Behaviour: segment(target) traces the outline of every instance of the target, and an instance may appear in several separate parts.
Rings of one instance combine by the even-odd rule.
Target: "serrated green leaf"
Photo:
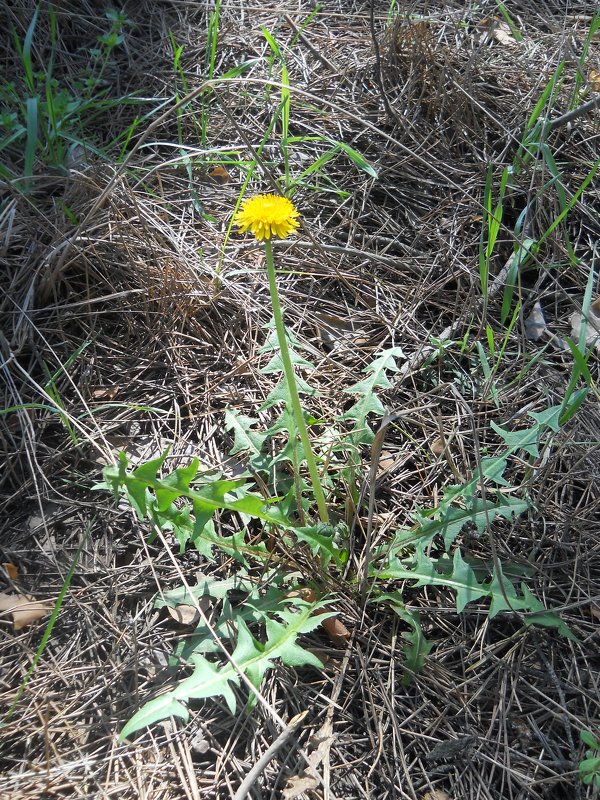
[[[338,417],[339,420],[354,420],[361,423],[365,420],[368,414],[372,413],[380,416],[384,416],[386,412],[385,408],[377,395],[369,392],[363,396],[349,409],[345,413]]]
[[[412,576],[408,579],[416,580],[416,586],[435,585],[448,587],[456,592],[456,603],[458,612],[462,611],[467,603],[474,601],[488,594],[488,590],[477,582],[474,572],[462,558],[460,551],[456,550],[453,559],[453,571],[449,574],[442,574],[436,568],[436,563],[424,553],[423,546],[419,545],[415,551],[415,565],[405,570],[403,577]]]
[[[401,560],[395,557],[390,558],[388,565],[375,573],[378,578],[391,580],[398,579],[415,581],[415,586],[435,585],[448,587],[456,592],[457,612],[461,612],[468,603],[486,596],[491,598],[489,618],[493,619],[500,611],[515,611],[530,612],[525,618],[526,624],[538,624],[555,627],[563,635],[573,640],[577,640],[568,627],[558,616],[546,610],[542,603],[534,596],[524,583],[521,587],[522,595],[518,595],[514,585],[504,576],[501,565],[498,573],[495,568],[491,580],[481,584],[477,581],[474,571],[463,559],[458,549],[454,553],[452,570],[450,574],[440,571],[437,563],[428,557],[423,550],[424,545],[420,543],[417,547],[413,558]],[[447,568],[446,562],[442,568]]]
[[[504,440],[512,452],[522,449],[534,458],[538,457],[539,453],[539,438],[540,428],[537,424],[530,428],[521,430],[511,431],[503,428],[492,421],[490,425],[495,432]]]
[[[497,485],[506,486],[510,485],[508,481],[504,479],[503,474],[507,466],[507,456],[499,456],[497,457],[485,457],[481,459],[481,471],[484,477],[493,482]]]
[[[273,319],[263,327],[270,331],[268,334],[264,345],[259,348],[258,352],[261,354],[275,351],[279,351],[279,342],[274,319]],[[284,326],[285,337],[288,345],[298,350],[306,349],[303,345],[291,329],[286,326]]]
[[[143,482],[131,481],[126,485],[126,492],[127,498],[131,505],[138,519],[142,520],[150,511],[154,503],[154,499]]]
[[[277,352],[271,359],[266,366],[260,369],[261,374],[283,373],[284,371],[283,363],[280,352]],[[291,361],[294,366],[302,367],[308,369],[314,370],[314,365],[309,361],[298,354],[292,347],[288,348]]]
[[[192,526],[190,537],[197,550],[210,558],[212,555],[209,544],[210,540],[210,532],[207,527],[212,525],[212,520],[214,513],[214,509],[205,505],[204,503],[193,501],[192,505],[195,517],[191,520]],[[214,533],[214,526],[212,529]]]
[[[544,627],[548,627],[555,628],[560,635],[575,642],[580,643],[580,640],[560,617],[556,612],[545,610],[543,611],[532,612],[525,615],[524,619],[525,625],[538,625]]]
[[[309,546],[313,555],[319,554],[322,560],[322,567],[326,568],[332,559],[337,566],[342,566],[344,559],[344,555],[335,544],[333,540],[333,536],[322,532],[322,526],[318,523],[317,525],[304,527],[298,527],[294,529],[294,534],[298,540],[306,542]]]
[[[158,511],[161,512],[166,511],[182,493],[177,489],[173,489],[164,486],[164,482],[161,480],[161,485],[156,487],[154,492]]]
[[[371,375],[343,390],[345,393],[356,394],[363,396],[371,395],[375,388],[379,388],[386,389],[391,387],[391,383],[386,376],[384,372]]]
[[[424,636],[420,623],[419,613],[407,609],[400,593],[394,592],[381,595],[376,598],[375,602],[388,602],[393,610],[412,630],[401,634],[403,639],[407,644],[403,646],[405,672],[402,677],[402,684],[407,685],[412,679],[414,675],[423,669],[427,657],[433,646]]]
[[[270,463],[273,465],[286,461],[291,462],[294,466],[299,465],[306,459],[305,452],[302,442],[299,438],[289,438],[282,448],[278,450],[272,458]]]
[[[127,471],[128,461],[126,453],[120,452],[118,456],[118,466],[108,465],[103,469],[103,475],[106,481],[110,485],[113,495],[117,501],[120,498],[121,490],[125,489],[128,499],[134,510],[138,519],[142,519],[146,516],[148,509],[148,503],[150,499],[145,484],[135,482]],[[128,480],[134,483],[132,492],[127,486]]]
[[[415,586],[435,585],[450,588],[456,592],[457,611],[461,612],[468,603],[490,594],[490,589],[484,585],[479,584],[471,567],[463,560],[459,550],[456,550],[453,559],[453,571],[449,574],[443,574],[436,569],[436,562],[431,559],[424,553],[423,544],[418,544],[413,559],[407,559],[402,562],[398,559],[391,559],[390,564],[379,573],[380,579],[399,579],[415,581]]]
[[[220,480],[207,485],[198,490],[192,490],[182,491],[180,496],[188,497],[194,504],[194,508],[216,511],[222,509],[248,514],[253,517],[285,527],[293,527],[289,520],[284,516],[276,506],[268,503],[259,495],[249,493],[241,497],[236,498],[231,496],[232,489],[245,486],[245,481],[224,481]],[[160,482],[153,482],[153,487],[160,488]]]
[[[193,605],[198,599],[209,597],[222,601],[230,591],[246,591],[252,588],[253,584],[249,579],[235,575],[223,580],[213,576],[202,576],[194,586],[182,586],[160,594],[156,598],[154,602],[154,608],[170,607],[174,608],[180,605]]]
[[[253,426],[260,423],[260,421],[227,409],[225,412],[225,429],[234,432],[234,444],[228,454],[235,455],[241,452],[248,452],[252,455],[259,456],[262,454],[262,450],[264,443],[268,436],[257,431],[250,430]]]
[[[491,599],[489,618],[493,619],[500,611],[520,611],[546,614],[546,610],[544,606],[531,592],[524,583],[521,587],[522,595],[518,594],[512,583],[505,576],[500,564],[498,569],[494,568],[491,581],[487,584]]]
[[[531,417],[536,421],[539,426],[548,426],[555,432],[559,432],[561,427],[560,421],[562,410],[562,404],[548,408],[541,412],[528,412]]]
[[[131,476],[135,479],[144,482],[154,479],[160,470],[169,454],[169,448],[167,448],[160,456],[142,464],[132,471]]]
[[[127,738],[133,733],[141,729],[171,716],[175,716],[183,719],[186,723],[189,718],[189,713],[186,707],[176,699],[174,698],[173,693],[169,693],[162,695],[147,703],[125,724],[118,737],[120,742]]]
[[[503,574],[501,566],[499,572],[494,568],[492,579],[488,584],[488,590],[491,598],[491,602],[489,612],[489,618],[492,619],[501,611],[521,610],[522,604],[513,585]]]
[[[474,571],[464,560],[458,547],[454,552],[453,561],[453,571],[451,577],[455,585],[456,596],[456,609],[458,613],[462,612],[468,603],[479,599],[487,594],[486,590],[477,580]]]
[[[177,489],[184,487],[189,490],[191,481],[197,476],[199,469],[199,461],[195,456],[188,466],[180,467],[162,479],[162,484],[168,486],[172,485]]]
[[[283,432],[291,434],[296,431],[296,425],[294,416],[292,410],[286,406],[283,409],[276,421],[267,429],[266,434],[271,437]]]
[[[278,612],[283,620],[282,624],[272,618],[265,619],[267,642],[265,646],[265,652],[273,653],[272,657],[281,658],[282,662],[289,666],[296,667],[310,665],[322,669],[322,662],[312,653],[306,650],[296,643],[297,637],[301,634],[310,632],[319,626],[325,619],[336,615],[335,611],[325,612],[318,614],[314,613],[316,609],[323,607],[324,602],[302,605],[298,610],[286,609]]]
[[[439,509],[439,519],[424,519],[417,511],[414,516],[421,529],[421,539],[430,542],[437,535],[443,536],[445,549],[449,550],[464,526],[468,523],[473,524],[479,533],[483,533],[491,522],[498,516],[509,519],[513,516],[518,516],[530,508],[530,502],[516,497],[497,494],[494,502],[491,502],[491,492],[488,491],[485,502],[482,498],[474,498],[467,507],[450,506]]]
[[[365,396],[372,394],[375,387],[385,388],[389,388],[391,385],[386,375],[386,371],[394,372],[398,372],[399,368],[396,363],[395,358],[405,357],[400,347],[394,347],[385,351],[370,364],[365,367],[362,372],[368,374],[368,377],[345,389],[344,392],[354,394],[359,394]]]
[[[287,382],[283,378],[269,394],[259,409],[262,411],[267,410],[278,403],[285,403],[287,407],[291,407],[291,399]],[[319,396],[318,391],[313,388],[300,376],[296,374],[295,379],[298,393],[313,397]]]
[[[317,657],[302,648],[296,641],[299,635],[313,630],[326,618],[337,612],[325,612],[315,616],[314,612],[327,604],[321,601],[313,604],[300,604],[296,610],[290,608],[277,610],[282,622],[266,617],[267,642],[263,646],[253,637],[243,619],[238,617],[232,619],[238,631],[236,648],[232,656],[238,668],[254,682],[259,683],[266,670],[278,659],[290,666],[310,665],[321,668],[322,664]],[[178,684],[176,688],[147,704],[127,723],[121,734],[122,738],[148,725],[172,715],[187,719],[188,711],[182,704],[189,700],[223,696],[232,714],[236,711],[236,698],[231,686],[239,686],[239,673],[230,661],[219,666],[195,652],[190,659],[194,665],[193,673]]]
[[[194,671],[192,675],[182,681],[171,693],[175,699],[186,703],[191,699],[200,699],[223,696],[231,713],[235,713],[236,707],[236,698],[229,683],[239,686],[239,675],[232,665],[228,662],[221,668],[199,654],[195,654],[190,658],[194,665]]]
[[[143,517],[146,513],[160,528],[166,524],[180,528],[178,533],[185,542],[188,536],[198,540],[215,511],[225,509],[275,524],[291,530],[295,526],[275,504],[266,502],[260,495],[251,493],[248,489],[245,479],[229,481],[225,480],[214,480],[195,489],[188,488],[188,473],[176,471],[165,479],[147,477],[144,482],[137,480],[134,476],[123,469],[116,478],[109,473],[107,477],[118,481],[130,497],[132,504]],[[191,532],[187,528],[191,521],[179,512],[172,501],[179,497],[185,498],[192,502],[195,518]],[[149,489],[154,492],[155,498],[148,494]],[[150,475],[150,469],[143,474]]]
[[[387,370],[394,372],[398,372],[399,368],[396,363],[395,358],[404,358],[404,354],[401,348],[396,346],[383,351],[371,364],[366,366],[362,371],[365,373],[372,373],[375,375],[379,375],[383,373]]]
[[[240,665],[247,664],[243,672],[258,690],[262,683],[263,678],[267,670],[273,667],[271,659],[267,656],[263,657],[265,653],[265,647],[254,637],[243,619],[238,616],[235,622],[237,630],[237,638],[236,647],[233,653],[232,657],[235,663]]]

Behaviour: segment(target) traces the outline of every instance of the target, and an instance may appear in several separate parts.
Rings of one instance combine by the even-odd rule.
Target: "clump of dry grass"
[[[197,142],[194,105],[178,121],[198,163],[190,181],[184,160],[172,160],[178,119],[169,116],[126,166],[88,155],[65,176],[38,166],[31,194],[3,188],[1,214],[3,408],[0,429],[5,465],[0,482],[3,561],[19,565],[18,587],[39,597],[55,599],[84,533],[84,550],[53,635],[13,716],[1,730],[0,791],[9,800],[54,797],[229,797],[280,732],[263,711],[233,719],[217,703],[198,704],[186,729],[163,725],[127,745],[117,744],[115,733],[144,699],[174,679],[166,660],[182,628],[152,608],[153,596],[179,582],[169,548],[147,544],[147,532],[125,511],[91,490],[104,462],[123,446],[140,459],[172,442],[175,455],[197,453],[207,465],[223,465],[230,443],[223,428],[224,409],[255,410],[268,393],[258,351],[271,310],[259,249],[224,235],[253,145],[262,139],[279,99],[264,92],[268,52],[259,30],[264,24],[290,47],[293,132],[344,141],[364,153],[380,174],[374,182],[341,157],[329,164],[326,180],[297,190],[307,230],[278,252],[287,322],[311,349],[324,417],[341,409],[340,393],[381,348],[400,343],[410,362],[384,400],[407,415],[388,435],[376,490],[380,541],[418,507],[433,507],[444,487],[477,468],[476,438],[492,451],[498,446],[488,423],[519,424],[525,413],[561,401],[570,376],[570,355],[551,342],[543,353],[515,326],[495,378],[499,407],[482,389],[481,364],[461,340],[491,325],[501,338],[496,295],[481,318],[477,261],[486,168],[492,162],[497,176],[513,160],[524,124],[558,60],[568,55],[567,76],[554,103],[556,115],[566,109],[593,3],[566,14],[562,4],[514,10],[525,41],[511,48],[481,34],[494,10],[414,6],[388,27],[383,16],[374,19],[380,59],[374,54],[368,9],[342,1],[318,12],[298,40],[291,43],[306,16],[291,6],[282,18],[274,7],[221,9],[219,64],[225,69],[253,56],[261,60],[247,77],[214,87],[209,102],[210,155]],[[288,778],[305,768],[300,754],[329,715],[334,735],[326,761],[318,767],[324,782],[309,797],[420,798],[437,789],[455,797],[530,798],[586,797],[577,779],[578,731],[598,724],[598,549],[600,545],[597,407],[591,402],[563,429],[532,476],[515,462],[509,480],[529,492],[534,510],[491,530],[503,559],[532,567],[531,587],[548,606],[558,607],[583,644],[577,645],[500,617],[489,623],[481,606],[457,616],[449,592],[404,587],[406,603],[419,611],[433,650],[426,670],[407,687],[401,684],[400,623],[378,608],[364,615],[350,592],[340,587],[340,614],[354,634],[347,653],[315,635],[312,644],[327,665],[323,673],[278,671],[262,692],[283,719],[309,708],[303,729],[267,766],[258,783],[262,796],[278,796]],[[190,90],[201,86],[206,12],[166,2],[139,7],[126,45],[108,67],[115,90],[169,97],[176,82],[166,29],[183,45]],[[569,335],[569,316],[583,297],[597,233],[597,190],[592,183],[562,226],[549,239],[519,289],[526,304],[540,299],[552,333]],[[549,142],[568,190],[574,193],[594,160],[597,117],[592,114],[551,132]],[[490,268],[497,275],[511,252],[514,222],[531,197],[533,234],[539,236],[557,214],[542,190],[549,177],[531,167],[512,190],[502,242]],[[1,621],[2,705],[9,706],[39,644],[40,628],[14,630]],[[59,14],[64,75],[78,72],[82,41],[92,43],[101,27],[92,5],[80,16]],[[222,147],[239,154],[240,166],[223,187],[206,176]],[[131,122],[131,108],[98,121],[95,144],[106,145]],[[277,130],[268,142],[262,164],[265,186],[282,166]],[[175,558],[184,577],[228,565],[207,565],[193,551]],[[34,5],[24,2],[5,19],[23,35]],[[425,348],[450,328],[455,343],[434,358]],[[446,457],[430,453],[441,426],[451,443]],[[580,265],[568,267],[564,242],[567,229]],[[6,40],[2,57],[18,71],[13,45]],[[488,541],[472,538],[470,549],[487,558]],[[460,745],[449,758],[435,745],[458,740]],[[294,169],[320,150],[309,143]]]

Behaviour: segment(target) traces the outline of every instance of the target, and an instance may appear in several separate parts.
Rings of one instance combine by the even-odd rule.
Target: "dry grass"
[[[491,297],[484,320],[478,294],[478,248],[486,167],[494,164],[496,178],[513,159],[525,122],[559,60],[568,62],[553,114],[566,111],[595,3],[510,3],[524,40],[508,47],[483,33],[497,6],[413,2],[390,27],[383,6],[373,18],[379,51],[374,50],[368,5],[338,0],[320,11],[291,47],[308,12],[291,3],[248,6],[222,2],[216,75],[249,58],[261,59],[246,77],[215,83],[210,99],[206,164],[195,168],[192,183],[178,156],[176,115],[168,115],[124,168],[85,153],[67,175],[39,166],[30,195],[2,187],[0,221],[3,407],[19,409],[0,417],[3,468],[0,481],[2,559],[19,567],[18,587],[54,601],[84,535],[83,551],[52,637],[15,712],[0,731],[0,795],[7,800],[54,798],[228,798],[280,732],[263,710],[233,718],[215,702],[197,705],[186,728],[159,725],[130,744],[117,744],[116,733],[141,702],[171,679],[166,659],[182,629],[151,606],[155,594],[180,582],[169,550],[148,538],[129,512],[90,490],[107,458],[124,446],[141,457],[173,442],[175,454],[197,453],[208,465],[222,464],[231,445],[222,423],[225,408],[255,411],[269,390],[258,351],[271,310],[261,250],[236,236],[222,244],[244,175],[230,166],[231,182],[220,186],[207,175],[222,149],[249,162],[278,105],[278,93],[265,94],[269,51],[260,30],[264,24],[286,45],[293,94],[290,133],[343,141],[363,153],[380,173],[374,182],[342,156],[328,165],[328,179],[296,192],[306,228],[278,251],[287,321],[311,349],[324,415],[339,413],[341,392],[381,348],[400,344],[410,361],[383,400],[407,415],[388,436],[376,494],[381,540],[416,508],[433,506],[445,485],[476,468],[476,441],[491,449],[499,445],[488,423],[522,424],[526,413],[561,401],[570,376],[570,356],[552,342],[530,342],[517,322],[495,380],[500,407],[490,400],[476,352],[459,344],[467,332],[472,345],[488,321],[501,338],[498,296]],[[403,687],[399,623],[381,608],[362,611],[353,595],[341,588],[340,614],[355,634],[347,653],[315,635],[325,671],[276,671],[263,689],[272,708],[286,720],[308,708],[301,733],[278,752],[253,788],[254,797],[279,798],[287,776],[304,767],[298,748],[312,749],[311,737],[330,715],[334,736],[313,798],[420,798],[437,789],[453,798],[513,800],[592,797],[578,781],[579,730],[599,726],[598,624],[600,612],[600,472],[598,466],[600,421],[595,388],[580,414],[562,430],[526,487],[534,503],[531,514],[491,530],[502,558],[533,567],[529,585],[548,606],[559,608],[582,645],[501,617],[489,622],[483,606],[469,606],[459,617],[445,591],[405,588],[406,603],[420,611],[427,637],[435,644],[425,671]],[[203,4],[165,2],[128,7],[134,25],[105,76],[120,93],[136,90],[152,108],[175,92],[169,29],[184,48],[182,60],[190,90],[202,85],[207,17]],[[568,266],[563,227],[550,237],[520,288],[526,311],[539,299],[552,333],[570,336],[569,316],[580,305],[598,238],[598,188],[593,182],[569,216],[568,229],[580,266]],[[549,143],[569,191],[574,193],[597,156],[598,114],[594,112],[550,133]],[[540,170],[528,169],[512,191],[492,273],[498,274],[512,250],[512,229],[526,202],[532,202],[531,235],[541,234],[558,213]],[[79,16],[59,2],[60,48],[55,73],[76,76],[103,26],[97,4],[83,4]],[[16,632],[5,618],[0,624],[1,704],[9,706],[41,640],[40,624]],[[140,112],[126,107],[100,118],[92,130],[96,145],[104,146]],[[262,158],[263,190],[283,167],[274,132]],[[35,4],[23,0],[0,19],[23,37]],[[48,373],[76,432],[72,437],[57,412],[24,404],[48,404]],[[198,100],[181,114],[184,143],[197,151]],[[455,343],[433,359],[424,349],[450,326]],[[189,551],[177,561],[188,578],[210,567]],[[430,453],[440,425],[451,440],[450,461]],[[473,736],[463,751],[444,759],[436,744]],[[316,143],[293,149],[292,170],[306,166],[298,159],[322,152]],[[4,69],[19,74],[13,44],[3,42]],[[594,40],[587,63],[599,70],[600,44]],[[469,542],[471,549],[489,558],[487,539]],[[520,487],[525,471],[515,462],[509,479]],[[59,369],[85,344],[66,370]]]

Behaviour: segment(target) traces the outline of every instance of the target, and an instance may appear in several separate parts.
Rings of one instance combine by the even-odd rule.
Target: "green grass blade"
[[[582,75],[585,73],[585,66],[587,62],[591,44],[600,28],[600,8],[594,14],[577,63],[578,68],[575,75],[575,83],[569,107],[571,109],[577,107],[581,101],[580,94],[583,81]]]
[[[552,77],[548,82],[536,104],[529,118],[525,128],[522,143],[525,144],[533,130],[541,115],[543,110],[546,106],[549,99],[553,94],[557,83],[564,70],[565,62],[561,61],[556,68]]]
[[[24,159],[24,175],[28,180],[33,174],[34,161],[38,145],[38,97],[27,98],[26,107],[26,139]]]
[[[518,42],[522,42],[523,38],[518,27],[510,15],[504,3],[503,3],[498,0],[496,0],[496,5],[500,13],[505,21],[508,25],[511,31],[513,38]]]
[[[262,27],[261,31],[263,35],[270,47],[276,57],[283,61],[283,56],[279,47],[274,37],[266,27]]]
[[[343,142],[337,142],[336,145],[347,154],[351,161],[361,170],[373,178],[378,179],[378,172],[373,168],[362,154],[350,146]]]
[[[71,582],[82,552],[87,540],[89,529],[85,529],[81,542],[75,554],[63,583],[49,620],[44,631],[42,638],[30,665],[18,689],[15,697],[5,716],[5,722],[12,716],[24,692],[26,687],[40,660],[46,648],[59,614]]]
[[[566,206],[540,238],[539,243],[542,244],[560,224],[563,221],[574,206],[583,192],[593,179],[600,164],[600,158],[594,164],[584,179],[582,183]]]
[[[217,49],[220,15],[220,0],[216,0],[214,11],[211,15],[211,20],[209,28],[210,53],[209,60],[209,79],[212,80],[214,76]]]
[[[25,80],[29,92],[33,94],[35,91],[35,80],[31,54],[33,38],[39,12],[39,5],[35,11],[24,40],[21,56],[23,66],[25,73]]]

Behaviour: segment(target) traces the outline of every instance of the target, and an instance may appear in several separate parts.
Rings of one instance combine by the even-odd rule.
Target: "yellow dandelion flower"
[[[292,202],[287,198],[276,195],[257,195],[243,202],[242,206],[236,215],[234,222],[240,227],[240,232],[251,231],[257,240],[276,238],[284,239],[295,232],[299,225],[298,219],[299,213]]]

